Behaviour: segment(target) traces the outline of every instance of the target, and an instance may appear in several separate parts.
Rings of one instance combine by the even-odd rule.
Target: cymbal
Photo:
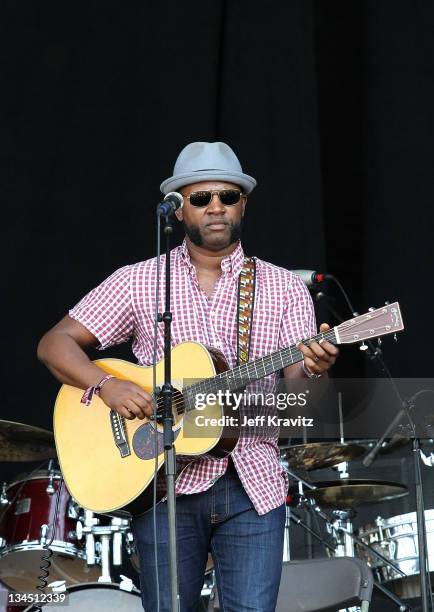
[[[400,448],[410,443],[411,438],[398,435],[396,435],[391,438],[386,440],[380,448],[378,453],[381,455],[385,455],[391,453]],[[351,440],[351,443],[363,446],[367,452],[375,446],[377,439],[359,439],[355,440]]]
[[[289,468],[304,469],[308,471],[335,466],[343,462],[351,460],[365,452],[365,448],[361,445],[335,442],[317,442],[291,446],[287,448],[281,449],[281,456],[287,459]]]
[[[0,420],[0,461],[35,461],[53,458],[57,457],[55,446],[53,433],[47,430],[27,424],[3,420]]]
[[[313,490],[308,490],[304,492],[305,496],[315,500],[321,506],[343,509],[364,504],[381,502],[399,498],[408,494],[408,490],[406,486],[396,482],[367,479],[342,479],[334,481],[325,481],[313,483],[317,488]]]

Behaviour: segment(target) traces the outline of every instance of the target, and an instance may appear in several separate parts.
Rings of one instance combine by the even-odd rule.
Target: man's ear
[[[245,210],[247,202],[247,196],[245,196],[243,197],[242,210],[242,216],[243,218],[245,214]]]
[[[182,222],[183,220],[183,213],[182,208],[180,208],[175,211],[176,218],[177,216],[178,221]]]

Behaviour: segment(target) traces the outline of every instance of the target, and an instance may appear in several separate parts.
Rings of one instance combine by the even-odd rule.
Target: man
[[[200,457],[186,467],[177,482],[177,533],[181,612],[192,612],[197,609],[208,551],[212,552],[219,590],[220,606],[226,612],[260,611],[272,612],[276,604],[281,571],[287,483],[286,476],[279,463],[277,432],[263,436],[242,435],[230,458]],[[172,250],[172,346],[187,340],[197,341],[220,350],[232,368],[236,365],[237,345],[237,310],[238,280],[245,258],[239,239],[248,196],[257,182],[243,171],[235,154],[227,144],[198,142],[186,146],[177,159],[172,176],[161,184],[163,194],[177,190],[183,194],[184,206],[175,213],[184,226],[186,237],[182,245]],[[128,419],[149,417],[153,409],[151,396],[134,383],[106,377],[104,372],[87,357],[85,349],[90,346],[104,348],[133,338],[133,350],[140,364],[151,365],[153,356],[153,327],[156,260],[152,259],[119,270],[81,300],[40,342],[38,355],[60,381],[84,389],[102,385],[98,392],[105,404]],[[316,334],[312,300],[302,281],[289,271],[256,259],[255,305],[250,346],[250,360],[257,358]],[[132,521],[140,559],[142,600],[146,612],[157,610],[154,572],[152,512],[148,512]],[[288,378],[323,375],[335,361],[339,350],[325,340],[321,344],[299,345],[305,361],[285,368],[284,375]],[[169,575],[167,553],[166,502],[157,507],[158,528],[160,603],[162,612],[170,609]],[[163,330],[159,328],[157,360],[163,356]],[[164,268],[162,264],[161,287],[164,287]],[[277,374],[267,379],[274,383]],[[321,332],[329,328],[323,323]]]

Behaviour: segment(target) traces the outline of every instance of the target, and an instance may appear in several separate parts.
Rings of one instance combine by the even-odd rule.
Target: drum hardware
[[[2,484],[2,488],[0,496],[0,506],[4,507],[8,505],[9,503],[9,501],[7,495],[7,482],[3,482]]]
[[[129,578],[123,575],[120,575],[121,582],[119,584],[119,588],[126,591],[130,592],[135,591],[135,592],[139,592],[139,591],[135,586],[132,580],[132,579]]]
[[[53,481],[55,476],[55,472],[53,468],[53,462],[52,458],[49,462],[47,470],[48,474],[48,481],[46,489],[46,491],[49,495],[53,495],[55,491],[53,484]]]
[[[50,527],[46,524],[43,524],[40,528],[40,542],[41,546],[45,546],[45,545],[47,541],[47,535],[49,528]]]
[[[80,514],[81,508],[73,498],[72,497],[68,505],[68,507],[67,514],[68,518],[79,520]]]
[[[333,510],[332,513],[334,519],[331,523],[327,524],[327,528],[336,541],[337,545],[335,550],[335,554],[337,557],[348,556],[353,557],[355,556],[354,545],[352,537],[353,533],[353,526],[352,522],[356,514],[354,510],[351,509],[347,510]]]
[[[346,462],[339,463],[336,467],[336,468],[339,473],[339,477],[340,479],[344,479],[349,478],[348,466],[348,462],[344,461]]]
[[[111,522],[112,529],[117,529],[113,531],[113,548],[112,552],[113,556],[113,565],[118,566],[122,565],[122,546],[125,539],[125,544],[127,543],[128,535],[132,533],[129,531],[130,521],[127,519],[113,518]]]
[[[127,531],[125,535],[125,548],[128,556],[131,557],[134,553],[135,552],[134,539],[133,533],[131,531]]]
[[[95,553],[95,543],[94,534],[92,530],[95,525],[99,523],[99,519],[95,517],[93,512],[85,509],[84,516],[84,526],[82,520],[78,520],[76,524],[76,538],[80,542],[85,534],[85,551],[86,561],[88,566],[94,566],[96,562]]]
[[[359,541],[357,541],[357,555],[368,563],[380,583],[385,583],[399,596],[407,598],[421,596],[419,580],[420,570],[419,564],[417,523],[416,512],[405,514],[385,519],[378,517],[375,521],[375,525],[367,525],[359,530]],[[434,510],[425,510],[425,521],[428,543],[427,555],[429,571],[434,573]],[[382,559],[378,554],[379,549],[384,554]]]
[[[101,569],[101,574],[98,578],[98,582],[112,582],[110,571],[110,547],[112,554],[112,562],[114,566],[122,566],[122,548],[125,534],[125,542],[129,544],[132,540],[132,535],[130,531],[130,522],[128,519],[112,518],[110,523],[106,525],[100,525],[100,519],[94,515],[93,511],[84,510],[84,519],[76,521],[77,539],[81,540],[85,537],[86,560],[88,565],[93,566],[100,563]]]
[[[112,581],[110,573],[110,550],[111,532],[107,533],[108,532],[100,534],[100,540],[97,544],[96,547],[99,552],[100,556],[101,568],[101,574],[98,578],[98,582],[106,582],[111,583]]]
[[[57,493],[61,480],[61,473],[52,468],[41,470],[40,466],[30,473],[19,476],[7,486],[5,495],[10,501],[3,511],[0,523],[0,535],[2,545],[0,549],[0,578],[7,587],[20,592],[35,592],[40,571],[41,559],[47,540],[55,529],[55,538],[50,546],[52,553],[49,577],[52,581],[65,579],[70,584],[96,580],[99,572],[87,565],[84,545],[77,540],[76,521],[69,517],[71,506],[71,497],[65,486],[61,489],[57,517],[54,522]],[[55,495],[47,492],[51,476]]]
[[[317,491],[324,496],[321,486],[325,483],[309,483],[293,472],[282,462],[284,470],[298,482],[292,489],[292,497],[296,498],[298,507],[310,512],[314,512],[321,517],[325,524],[327,532],[332,536],[336,544],[331,546],[323,537],[308,525],[289,507],[289,514],[290,520],[301,527],[313,537],[322,543],[329,555],[355,557],[355,545],[360,539],[353,532],[353,520],[356,514],[353,506],[361,500],[363,504],[369,501],[379,501],[381,497],[387,499],[390,494],[401,497],[407,493],[407,489],[398,483],[385,483],[393,486],[388,488],[381,480],[380,489],[376,486],[372,489],[373,499],[367,499],[366,491],[362,493],[357,486],[360,482],[348,479],[348,462],[341,462],[337,467],[341,476],[340,481],[331,481],[336,488],[343,484],[346,488],[350,482],[354,487],[355,495],[344,495],[345,500],[352,502],[342,509],[333,504],[329,504],[333,508],[331,517],[326,514],[316,502]],[[396,594],[390,591],[378,581],[374,581],[375,587],[398,606],[401,612],[405,612],[408,608]],[[382,560],[390,566],[395,566],[392,562],[376,550],[372,550],[373,555]],[[378,481],[363,481],[366,487],[370,484],[378,485]],[[361,546],[371,547],[363,542]],[[331,498],[340,496],[332,495]],[[351,490],[346,492],[351,494]]]
[[[329,556],[334,557],[340,544],[333,545],[326,541],[322,535],[313,529],[312,529],[302,520],[300,516],[291,509],[291,519],[294,524],[298,525],[305,530],[318,541],[322,543]],[[399,607],[400,612],[405,612],[410,610],[406,604],[394,593],[390,591],[383,585],[374,579],[374,586]],[[327,516],[320,508],[313,506],[311,502],[310,502],[307,509],[311,511],[316,511],[325,523],[328,533],[336,533],[336,523],[332,518]],[[354,534],[348,532],[348,536],[352,538],[356,543],[358,539]],[[384,559],[386,563],[389,560]],[[372,551],[376,554],[376,551]]]
[[[350,556],[354,557],[355,544],[359,544],[367,549],[371,550],[372,554],[390,566],[396,567],[392,562],[370,546],[364,542],[351,531],[347,530],[345,526],[345,522],[348,517],[347,512],[337,511],[338,515],[334,513],[335,518],[330,517],[311,501],[308,500],[307,510],[315,512],[325,522],[326,528],[328,533],[334,536],[337,545],[332,545],[325,540],[321,535],[304,523],[298,515],[291,510],[291,518],[295,524],[310,532],[312,536],[322,543],[330,556]],[[400,612],[404,612],[411,609],[395,594],[388,589],[379,580],[374,580],[374,586],[398,606]],[[344,554],[346,544],[348,553],[351,554]],[[348,546],[349,539],[353,542]],[[348,518],[354,518],[353,514]],[[342,535],[346,538],[342,541]]]

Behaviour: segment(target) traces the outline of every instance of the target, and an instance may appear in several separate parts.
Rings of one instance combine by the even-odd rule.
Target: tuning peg
[[[370,312],[372,312],[376,309],[374,307],[370,307],[368,310]]]
[[[389,301],[385,301],[385,305],[389,305],[391,303]]]
[[[363,340],[359,347],[359,350],[363,351],[368,350],[368,346],[366,345],[364,341]]]
[[[393,337],[395,342],[399,341],[398,340],[397,335],[395,332]]]
[[[382,341],[380,337],[377,339],[377,345],[380,346],[382,345]]]

